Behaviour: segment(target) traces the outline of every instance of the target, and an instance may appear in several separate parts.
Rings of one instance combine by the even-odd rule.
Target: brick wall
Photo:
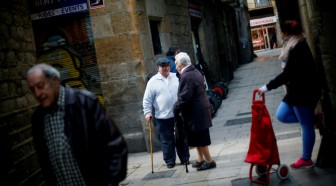
[[[37,104],[34,98],[28,88],[25,76],[29,67],[35,64],[35,48],[33,38],[32,27],[27,5],[25,1],[13,0],[15,1],[6,1],[1,3],[0,12],[0,33],[1,37],[0,50],[0,133],[0,165],[1,175],[0,185],[39,185],[43,183],[41,174],[32,142],[30,118],[32,111]]]

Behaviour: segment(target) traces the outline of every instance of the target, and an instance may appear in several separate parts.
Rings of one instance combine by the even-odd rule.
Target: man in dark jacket
[[[108,118],[107,114],[95,95],[85,90],[76,90],[69,87],[62,86],[60,82],[60,74],[54,67],[44,64],[39,64],[32,67],[27,74],[29,87],[37,100],[40,104],[32,116],[32,128],[35,147],[39,162],[45,177],[46,185],[95,185],[99,186],[116,185],[126,177],[127,163],[127,146],[121,133],[113,121]]]
[[[210,105],[205,88],[204,79],[201,73],[191,64],[190,58],[185,52],[181,52],[175,56],[176,60],[175,62],[178,72],[181,74],[180,79],[178,91],[178,99],[174,105],[174,117],[176,118],[181,115],[183,119],[184,123],[185,130],[187,135],[188,141],[189,146],[196,147],[198,156],[196,162],[191,165],[199,171],[217,167],[215,161],[211,158],[210,153],[208,147],[211,143],[209,129],[212,125],[210,109]]]

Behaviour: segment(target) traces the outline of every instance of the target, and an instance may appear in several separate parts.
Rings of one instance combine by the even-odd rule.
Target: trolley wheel
[[[256,165],[256,169],[255,170],[257,175],[260,176],[267,174],[266,173],[267,167],[259,165]]]
[[[277,175],[280,180],[284,180],[288,178],[289,174],[289,168],[286,164],[283,164],[279,165],[279,166],[276,172],[277,172]]]

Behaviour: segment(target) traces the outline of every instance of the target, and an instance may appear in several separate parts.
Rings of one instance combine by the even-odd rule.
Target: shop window
[[[150,23],[150,27],[152,39],[152,42],[154,51],[154,55],[161,54],[162,54],[162,50],[160,38],[159,31],[159,26],[160,22],[159,21],[155,21],[151,20],[148,22]]]
[[[261,7],[270,6],[270,1],[268,0],[255,0],[255,7]]]

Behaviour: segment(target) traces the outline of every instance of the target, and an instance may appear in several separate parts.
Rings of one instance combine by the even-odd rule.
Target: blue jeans
[[[167,165],[170,164],[175,164],[176,156],[176,152],[177,151],[177,153],[181,162],[185,162],[183,158],[185,154],[185,158],[188,162],[190,156],[187,141],[185,140],[184,148],[184,152],[183,154],[183,149],[176,147],[175,143],[174,135],[174,131],[175,123],[174,118],[170,118],[168,119],[156,119],[156,126],[159,133],[162,151],[163,151],[163,158]],[[175,152],[175,150],[175,146],[177,150]]]
[[[278,108],[276,115],[278,119],[278,120],[284,123],[295,123],[299,122],[301,124],[302,132],[302,139],[303,147],[302,158],[305,160],[310,160],[315,141],[315,137],[314,116],[314,108],[310,108],[299,106],[295,106],[289,105],[285,102],[281,102]]]

